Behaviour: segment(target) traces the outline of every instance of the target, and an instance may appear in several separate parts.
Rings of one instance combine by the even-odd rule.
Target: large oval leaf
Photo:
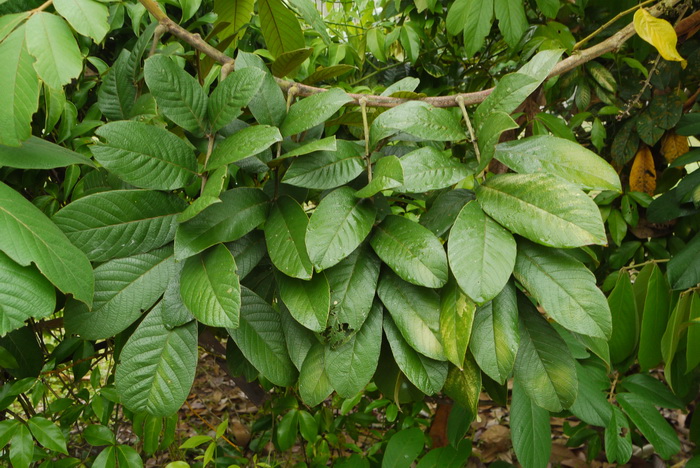
[[[301,187],[320,190],[334,188],[347,183],[358,177],[365,167],[362,157],[363,150],[359,145],[343,140],[336,140],[337,151],[318,151],[300,157],[292,163],[285,173],[282,181],[288,184]]]
[[[379,140],[390,137],[400,132],[410,135],[411,139],[442,141],[457,141],[465,138],[466,134],[460,123],[451,112],[445,109],[436,108],[427,103],[419,101],[409,101],[384,112],[373,121],[370,130],[370,146],[374,148]]]
[[[562,178],[583,188],[595,190],[612,190],[618,192],[622,191],[619,177],[613,168],[603,159],[579,144],[569,140],[548,135],[539,135],[519,140],[515,140],[498,144],[495,149],[494,157],[515,171],[521,173],[534,173],[545,172]]]
[[[291,106],[286,117],[280,127],[281,134],[285,137],[296,134],[322,123],[329,119],[333,114],[345,104],[354,99],[339,88],[333,88],[325,92],[316,94],[309,97],[305,98]]]
[[[416,285],[435,288],[441,287],[448,281],[448,268],[446,255],[443,247],[438,238],[426,228],[416,222],[400,216],[390,215],[377,227],[370,242],[377,255],[403,279]]]
[[[476,304],[460,290],[454,278],[450,278],[445,288],[442,289],[440,296],[440,337],[447,359],[455,365],[459,370],[463,369],[464,361],[471,334],[476,308]]]
[[[89,261],[85,254],[71,243],[62,231],[37,208],[17,192],[0,181],[0,250],[23,267],[35,262],[40,272],[62,291],[89,305],[92,304],[94,288],[94,275]]]
[[[275,143],[283,140],[277,128],[264,125],[256,125],[248,127],[242,129],[218,143],[211,156],[207,166],[207,170],[211,171],[228,164],[236,162],[248,157],[253,156],[265,150]]]
[[[315,406],[321,403],[334,391],[326,371],[324,347],[321,343],[317,342],[310,348],[305,358],[300,371],[299,380],[299,393],[304,403],[310,406]]]
[[[653,446],[656,452],[664,459],[668,459],[680,451],[680,442],[673,427],[664,418],[655,407],[653,403],[642,396],[635,393],[619,393],[616,398],[623,410],[637,427]]]
[[[420,353],[437,360],[445,360],[444,350],[439,338],[440,334],[440,299],[436,292],[426,288],[418,287],[404,281],[390,271],[383,271],[378,287],[378,295],[394,320],[396,326],[411,347]]]
[[[494,298],[503,288],[510,277],[515,263],[516,253],[516,244],[512,234],[485,214],[476,202],[472,201],[466,204],[459,214],[450,232],[448,247],[448,256],[451,269],[461,289],[475,302],[482,304]]]
[[[315,210],[310,219],[306,235],[306,245],[312,263],[320,270],[328,268],[336,264],[353,252],[366,237],[370,231],[376,215],[376,210],[370,201],[356,198],[353,189],[349,187],[341,187],[324,197]]]
[[[32,136],[22,143],[21,147],[0,146],[0,166],[3,166],[22,169],[50,169],[68,166],[75,164],[82,164],[93,167],[95,166],[91,160],[79,153],[37,137]],[[2,144],[2,137],[0,137],[0,144]]]
[[[156,308],[148,314],[127,342],[121,353],[115,379],[117,390],[125,406],[135,412],[145,411],[156,416],[168,416],[175,413],[185,401],[193,383],[197,364],[198,353],[197,346],[197,324],[193,321],[186,325],[168,330],[163,324],[162,314],[166,312],[160,303]]]
[[[53,89],[59,89],[70,83],[73,78],[77,78],[82,71],[82,56],[80,50],[69,26],[60,16],[42,11],[38,11],[30,17],[26,24],[26,43],[30,54],[36,58],[34,66],[43,82]]]
[[[605,245],[607,241],[599,209],[589,196],[575,186],[559,178],[546,174],[505,174],[492,177],[477,189],[477,199],[486,213],[510,230],[540,244],[556,247],[575,247],[591,244]]]
[[[611,312],[611,320],[612,328],[611,337],[608,343],[610,356],[613,363],[618,363],[624,360],[631,355],[635,348],[639,338],[640,324],[633,287],[629,275],[625,270],[620,271],[614,288],[608,298],[608,302]]]
[[[282,300],[289,310],[292,316],[300,323],[312,331],[320,332],[326,329],[330,306],[330,291],[328,282],[323,272],[318,272],[310,280],[306,281],[281,275],[277,276],[279,291]]]
[[[183,302],[189,311],[201,322],[209,326],[234,328],[238,326],[241,300],[239,280],[236,270],[236,263],[232,254],[224,245],[220,244],[208,250],[188,259],[185,263],[181,273],[180,284],[180,292]]]
[[[275,267],[288,276],[303,279],[310,279],[313,271],[313,266],[308,254],[305,242],[306,231],[309,220],[302,207],[291,197],[284,196],[279,198],[273,207],[265,225],[265,239],[270,258]]]
[[[242,301],[239,328],[227,330],[244,355],[256,369],[275,385],[290,386],[294,384],[297,376],[297,372],[287,352],[280,314],[261,298],[247,288],[241,287],[241,293]]]
[[[595,337],[609,339],[612,332],[612,321],[609,306],[603,293],[597,288],[595,276],[580,262],[567,254],[543,247],[523,240],[518,245],[518,254],[514,271],[515,277],[542,306],[547,314],[564,327],[575,332]]]
[[[177,197],[160,192],[141,190],[115,190],[93,194],[79,199],[69,204],[54,215],[53,220],[69,239],[85,253],[91,261],[102,262],[114,258],[130,256],[157,248],[173,240],[177,226],[176,217],[184,209],[185,203]]]
[[[167,130],[140,122],[132,121],[120,121],[109,123],[99,128],[95,133],[106,141],[91,147],[92,153],[100,164],[126,182],[138,187],[162,190],[174,190],[188,185],[194,181],[197,167],[194,152],[185,142]]]
[[[510,425],[513,442],[513,447],[518,460],[524,468],[545,468],[549,461],[552,448],[550,421],[550,416],[548,411],[536,405],[525,392],[517,381],[513,384]]]
[[[448,187],[462,180],[470,174],[467,166],[450,156],[448,152],[441,151],[429,146],[412,151],[400,158],[400,162],[403,169],[404,180],[402,185],[394,190],[398,192],[424,192]]]
[[[207,112],[208,118],[211,125],[211,131],[216,132],[237,117],[241,112],[241,108],[246,107],[250,101],[260,88],[264,78],[264,72],[254,67],[239,69],[232,73],[217,86],[211,94],[208,101]]]

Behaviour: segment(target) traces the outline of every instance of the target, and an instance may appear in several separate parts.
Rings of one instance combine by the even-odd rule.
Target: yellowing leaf
[[[639,8],[634,16],[634,27],[638,35],[644,40],[653,45],[664,59],[671,61],[680,61],[683,68],[687,66],[687,61],[681,57],[676,48],[677,40],[677,36],[673,27],[668,21],[655,17],[643,8]]]
[[[653,196],[656,186],[656,174],[653,156],[650,150],[647,146],[642,146],[636,154],[631,170],[630,177],[630,191],[644,192]]]
[[[679,135],[672,131],[665,134],[662,140],[661,147],[661,153],[669,164],[673,162],[675,159],[689,151],[689,146],[687,137]]]

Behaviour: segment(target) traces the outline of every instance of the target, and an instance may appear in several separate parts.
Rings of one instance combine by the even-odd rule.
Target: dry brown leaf
[[[656,186],[656,173],[653,156],[650,149],[644,144],[638,151],[634,159],[630,174],[630,190],[633,191],[643,192],[653,196]]]
[[[679,135],[672,131],[668,131],[663,137],[661,145],[661,153],[669,164],[675,160],[675,159],[689,151],[689,145],[687,137]]]

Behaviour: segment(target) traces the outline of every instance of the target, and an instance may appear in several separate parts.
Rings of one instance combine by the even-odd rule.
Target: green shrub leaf
[[[307,280],[312,278],[313,267],[306,248],[305,239],[307,227],[309,220],[302,207],[291,197],[283,196],[275,203],[265,224],[265,237],[270,259],[277,269],[288,276]]]

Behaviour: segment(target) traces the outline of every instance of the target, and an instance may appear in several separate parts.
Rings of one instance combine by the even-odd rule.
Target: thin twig
[[[364,157],[367,165],[367,172],[368,182],[372,182],[372,173],[370,153],[370,146],[369,141],[370,137],[368,120],[367,115],[367,101],[365,98],[361,98],[359,102],[361,109],[362,118],[363,122],[363,130],[365,142],[365,153]]]
[[[467,126],[471,141],[473,145],[477,161],[477,163],[480,163],[481,156],[477,141],[470,119],[464,103],[464,100],[462,96],[457,96],[455,99],[461,110],[465,121]]]
[[[53,4],[53,0],[47,0],[47,1],[38,7],[30,11],[30,16],[35,14],[44,10]]]

